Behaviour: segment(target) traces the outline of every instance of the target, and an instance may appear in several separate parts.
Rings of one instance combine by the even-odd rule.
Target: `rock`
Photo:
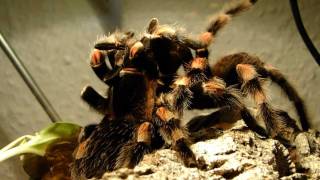
[[[296,152],[303,151],[303,154],[299,155],[299,162],[294,162],[288,149],[277,140],[269,139],[261,139],[251,131],[243,125],[239,125],[231,129],[223,132],[220,136],[213,139],[198,142],[190,146],[197,158],[205,162],[207,168],[203,171],[196,168],[188,168],[183,165],[178,158],[175,151],[168,149],[161,149],[151,154],[145,155],[143,160],[133,169],[120,169],[113,172],[109,172],[105,173],[102,179],[213,179],[297,179],[320,179],[320,167],[319,144],[316,144],[317,147],[306,148],[306,142],[299,142]],[[309,142],[314,142],[319,143],[319,137],[316,137],[316,133],[307,132],[301,135],[296,141],[307,138]]]
[[[309,146],[308,145],[308,139],[306,133],[300,133],[300,135],[299,133],[295,139],[295,144],[297,147],[298,152],[299,150],[299,154],[306,156],[310,154],[310,150],[311,151]]]

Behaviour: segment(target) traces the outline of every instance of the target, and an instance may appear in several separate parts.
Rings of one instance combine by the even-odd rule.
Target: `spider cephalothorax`
[[[286,142],[292,142],[300,130],[286,112],[275,109],[268,103],[263,86],[263,81],[268,78],[278,83],[288,96],[294,102],[304,130],[308,128],[307,118],[302,101],[296,92],[279,71],[261,61],[258,57],[242,53],[225,56],[210,68],[208,59],[209,53],[208,48],[219,30],[236,14],[249,8],[255,1],[247,0],[226,9],[213,20],[205,32],[201,34],[199,39],[195,40],[166,25],[160,25],[157,19],[152,19],[149,24],[145,33],[139,38],[135,38],[132,32],[123,33],[119,32],[102,38],[97,41],[91,56],[91,66],[97,76],[110,87],[106,97],[102,96],[89,86],[82,91],[82,98],[95,109],[105,115],[104,119],[97,125],[91,125],[85,128],[83,134],[79,140],[80,144],[75,154],[74,173],[88,178],[101,176],[105,171],[110,171],[122,167],[133,167],[142,159],[143,155],[160,148],[165,144],[171,145],[186,166],[200,166],[190,148],[190,134],[209,126],[233,123],[237,117],[242,118],[250,129],[265,137],[270,136]],[[182,127],[180,122],[183,117],[183,111],[187,108],[193,109],[216,108],[220,109],[206,116],[197,116],[187,123],[186,127]],[[251,114],[243,102],[243,98],[251,95],[258,108],[258,116],[266,123],[266,130],[256,123],[256,117]],[[184,69],[186,74],[178,76],[177,71],[181,65]],[[104,61],[107,57],[110,65]],[[235,117],[228,119],[224,117]]]

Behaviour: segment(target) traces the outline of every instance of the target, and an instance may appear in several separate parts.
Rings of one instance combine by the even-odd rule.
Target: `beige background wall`
[[[79,98],[79,94],[83,86],[90,84],[103,92],[105,87],[91,71],[88,65],[88,54],[97,35],[103,34],[103,30],[92,8],[86,0],[58,0],[54,1],[44,0],[0,0],[0,30],[8,39],[50,101],[60,115],[66,121],[76,122],[84,125],[90,122],[98,121],[100,116],[89,109]],[[220,34],[212,48],[211,58],[213,63],[219,57],[234,52],[245,51],[259,56],[267,62],[279,68],[296,87],[305,101],[311,118],[313,127],[320,129],[320,91],[320,69],[313,60],[298,34],[290,12],[288,0],[260,0],[252,10],[235,18]],[[115,4],[123,13],[112,17],[106,17],[106,23],[103,27],[111,27],[115,19],[120,18],[122,29],[129,29],[134,30],[138,33],[142,31],[151,17],[158,17],[162,23],[174,24],[186,28],[187,32],[199,33],[205,28],[208,17],[213,13],[218,11],[226,1],[222,0],[185,0],[181,1],[157,0],[152,1],[144,0],[123,0]],[[49,119],[2,51],[0,51],[0,141],[1,147],[18,137],[25,134],[31,134],[49,124]],[[316,46],[320,49],[320,3],[316,0],[305,0],[300,3],[302,16],[306,27]],[[12,159],[0,164],[0,179],[26,179],[16,159]],[[277,106],[289,111],[291,116],[296,116],[289,103],[276,88],[272,87],[270,98]],[[108,6],[110,14],[117,14],[112,8]]]

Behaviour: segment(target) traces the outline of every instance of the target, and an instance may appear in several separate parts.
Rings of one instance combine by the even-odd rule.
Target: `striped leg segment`
[[[295,122],[287,113],[281,110],[278,110],[272,107],[268,102],[264,91],[262,86],[263,84],[263,79],[259,77],[259,75],[256,70],[254,66],[249,64],[238,64],[236,68],[239,76],[243,82],[241,88],[244,95],[250,95],[258,107],[259,113],[260,118],[264,120],[268,133],[274,138],[283,139],[291,142],[300,131]]]
[[[154,128],[152,124],[148,122],[144,122],[137,128],[135,137],[133,139],[135,140],[127,142],[121,149],[118,157],[116,161],[115,169],[122,168],[120,167],[134,168],[142,159],[144,155],[151,152],[151,142],[155,132]]]
[[[189,77],[179,77],[174,83],[174,88],[171,92],[161,95],[157,103],[158,107],[156,111],[156,116],[155,120],[158,127],[159,127],[160,133],[167,143],[172,144],[173,149],[175,150],[180,158],[184,163],[188,167],[194,167],[198,165],[194,154],[189,147],[190,143],[189,140],[189,136],[186,130],[180,126],[180,120],[182,117],[184,109],[188,106],[189,102],[192,97],[192,92],[188,89],[188,85],[192,82]]]
[[[159,126],[161,136],[164,137],[164,138],[166,142],[171,144],[173,148],[177,153],[179,157],[187,167],[195,167],[197,166],[197,162],[194,154],[190,148],[189,147],[190,143],[188,139],[188,135],[187,131],[180,126],[180,120],[176,119],[176,115],[171,111],[167,108],[163,106],[162,106],[157,109],[156,113],[156,117],[155,119],[157,126]]]
[[[199,120],[199,117],[192,119],[187,125],[188,128],[195,131],[202,127],[208,127],[208,125],[225,124],[229,124],[229,126],[237,120],[235,118],[231,118],[228,114],[232,114],[236,117],[239,116],[244,120],[248,127],[256,132],[261,136],[266,137],[267,135],[264,129],[257,124],[254,117],[251,115],[241,100],[242,98],[238,90],[232,87],[226,87],[226,83],[221,79],[217,77],[213,77],[209,68],[207,59],[198,57],[193,60],[190,64],[187,69],[187,75],[185,78],[189,81],[187,81],[186,86],[190,87],[191,91],[193,94],[193,98],[191,99],[190,108],[202,109],[205,108],[223,108],[216,112],[215,112],[207,116],[202,116],[200,121],[198,123],[195,121]],[[223,118],[225,117],[230,117],[230,119]]]

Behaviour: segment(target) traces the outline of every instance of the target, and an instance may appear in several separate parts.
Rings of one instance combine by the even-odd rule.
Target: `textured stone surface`
[[[79,98],[79,93],[84,85],[91,84],[103,93],[105,87],[88,67],[88,54],[97,35],[103,34],[103,30],[100,25],[95,13],[87,1],[83,0],[51,0],[0,0],[0,30],[6,36],[36,80],[63,119],[84,124],[99,120],[100,116],[91,111]],[[314,127],[320,129],[319,114],[320,91],[318,90],[320,82],[320,70],[305,47],[297,31],[290,13],[288,1],[270,0],[260,0],[253,9],[235,18],[220,34],[212,48],[212,63],[219,57],[233,52],[244,51],[261,56],[261,58],[277,67],[286,74],[298,90],[305,101]],[[32,133],[46,126],[50,121],[2,51],[0,51],[0,121],[0,146],[3,146],[19,136]],[[162,23],[175,24],[186,28],[187,32],[199,33],[206,25],[208,17],[213,13],[219,11],[225,0],[202,0],[196,3],[192,0],[177,1],[161,0],[148,1],[144,0],[122,0],[122,29],[131,29],[141,33],[151,17],[158,17]],[[308,31],[316,46],[320,49],[320,40],[319,31],[320,17],[318,0],[310,0],[306,1],[300,1],[302,18]],[[0,176],[4,179],[26,179],[14,158],[0,165]],[[281,93],[271,86],[273,93],[269,96],[275,104],[295,115],[290,105],[286,99],[281,97]],[[105,27],[111,23],[106,21]],[[114,28],[110,26],[110,30]]]
[[[300,162],[295,164],[293,160],[289,155],[289,150],[285,148],[282,144],[275,140],[271,139],[264,140],[260,139],[253,133],[243,126],[243,122],[241,120],[236,127],[224,132],[225,133],[217,138],[199,142],[191,146],[197,158],[203,160],[208,167],[202,171],[196,168],[186,168],[179,160],[173,150],[167,149],[159,150],[152,154],[145,155],[144,160],[133,169],[128,169],[124,168],[116,171],[105,174],[102,179],[240,179],[286,179],[303,178],[316,179],[320,178],[320,159],[319,144],[315,144],[319,147],[312,150],[311,154],[300,156]],[[320,137],[316,138],[312,133],[306,133],[306,136],[319,143]],[[300,169],[309,169],[308,173],[298,173],[298,164]]]

